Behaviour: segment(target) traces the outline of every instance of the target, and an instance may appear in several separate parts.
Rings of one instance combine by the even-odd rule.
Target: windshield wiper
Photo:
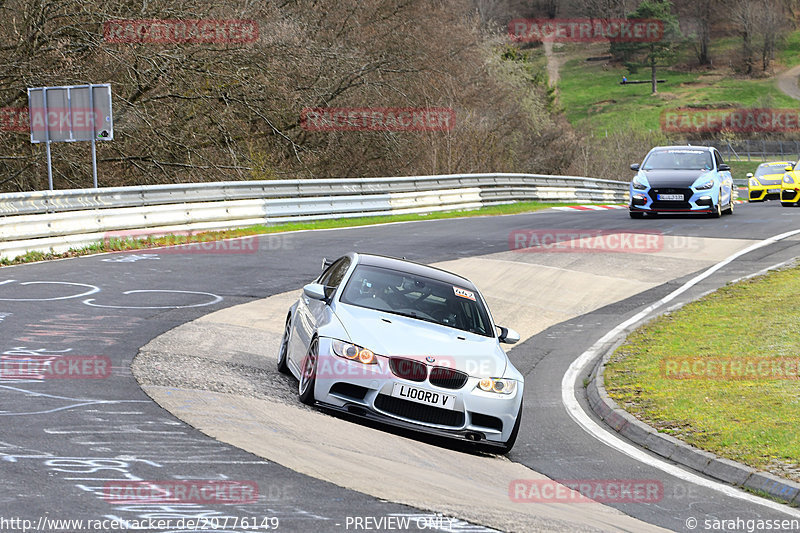
[[[439,322],[434,319],[432,319],[417,315],[416,313],[410,312],[404,312],[396,311],[392,310],[391,313],[402,316],[411,318],[428,322],[440,325],[446,325]]]

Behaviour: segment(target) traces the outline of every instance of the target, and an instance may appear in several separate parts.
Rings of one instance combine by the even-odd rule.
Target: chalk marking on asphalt
[[[740,257],[750,252],[800,233],[799,229],[773,236],[753,244],[735,253],[718,263],[710,267],[675,290],[618,325],[597,341],[571,364],[562,380],[562,400],[571,418],[589,434],[606,445],[638,461],[657,468],[670,475],[691,483],[720,492],[727,496],[740,499],[800,518],[800,510],[773,501],[749,494],[733,486],[711,480],[655,457],[635,446],[626,442],[595,422],[582,408],[575,393],[578,378],[589,364],[599,355],[604,347],[621,333],[646,317],[653,311],[677,297]]]
[[[0,298],[0,301],[50,301],[72,299],[90,295],[99,292],[100,288],[96,286],[88,284],[56,281],[32,281],[19,283],[24,286],[35,284],[55,284],[86,287],[90,288],[90,290],[79,294],[67,296],[46,298]],[[14,280],[7,280],[0,283],[0,285],[16,281]]]
[[[95,299],[87,299],[82,302],[86,305],[93,307],[111,308],[120,309],[179,309],[214,305],[215,304],[222,301],[223,297],[207,292],[176,290],[131,290],[121,293],[127,295],[137,293],[170,293],[193,294],[204,295],[212,297],[212,301],[196,304],[172,306],[123,306],[96,304],[94,303]]]
[[[26,389],[4,385],[0,385],[0,389],[4,389],[12,391],[20,392],[27,395],[37,397],[42,397],[50,399],[69,400],[77,403],[40,411],[22,412],[16,412],[0,411],[0,416],[15,416],[28,415],[49,414],[69,409],[93,405],[99,405],[129,403],[150,403],[150,400],[100,400],[84,398],[83,399],[73,398],[40,392],[32,391]]]

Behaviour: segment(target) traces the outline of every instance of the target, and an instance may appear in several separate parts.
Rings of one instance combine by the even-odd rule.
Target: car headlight
[[[794,183],[794,181],[790,174],[785,174],[784,179],[783,177],[783,182],[789,184]]]
[[[514,393],[516,386],[516,381],[510,379],[496,378],[482,378],[479,383],[479,388],[484,391],[508,395]]]
[[[698,190],[706,190],[711,189],[714,185],[714,181],[713,179],[709,179],[701,184],[701,185],[694,187]]]
[[[631,182],[634,189],[639,190],[643,190],[647,189],[647,184],[640,180],[639,176],[636,176]]]
[[[354,344],[338,340],[333,340],[332,347],[335,354],[346,359],[366,364],[377,364],[377,360],[374,353],[370,350]]]
[[[756,187],[760,186],[760,182],[755,178],[751,178],[750,177],[749,182],[750,187]]]

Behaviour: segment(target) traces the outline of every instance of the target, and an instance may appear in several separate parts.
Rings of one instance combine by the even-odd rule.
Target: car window
[[[713,168],[712,157],[708,151],[704,150],[678,149],[671,149],[669,150],[661,150],[650,153],[642,166],[642,170],[709,170]]]
[[[351,259],[349,257],[345,256],[334,262],[319,278],[318,283],[324,285],[326,297],[330,298],[341,283],[344,276],[351,263]]]
[[[717,166],[718,169],[721,164],[725,164],[722,158],[720,153],[716,150],[714,150],[714,156]]]
[[[350,277],[339,301],[344,303],[422,320],[489,337],[494,336],[486,310],[479,296],[472,290],[450,284],[440,280],[390,269],[364,265],[358,265]]]

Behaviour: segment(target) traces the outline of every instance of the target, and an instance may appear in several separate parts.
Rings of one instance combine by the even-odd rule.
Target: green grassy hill
[[[660,117],[663,111],[689,106],[696,107],[708,106],[797,108],[800,103],[779,91],[773,78],[757,79],[733,76],[725,61],[718,61],[718,69],[693,72],[682,66],[672,69],[659,68],[658,77],[667,81],[659,86],[657,95],[651,95],[650,84],[630,85],[619,85],[623,76],[627,75],[629,80],[649,80],[650,70],[644,69],[631,75],[624,66],[608,62],[586,61],[586,57],[603,55],[603,47],[580,48],[573,45],[561,47],[560,56],[567,59],[561,67],[558,87],[560,103],[568,119],[576,128],[599,135],[624,128],[642,132],[660,129]],[[776,72],[800,62],[800,31],[793,33],[782,43],[777,55]],[[738,40],[725,37],[714,42],[713,50],[718,57],[734,51]]]

